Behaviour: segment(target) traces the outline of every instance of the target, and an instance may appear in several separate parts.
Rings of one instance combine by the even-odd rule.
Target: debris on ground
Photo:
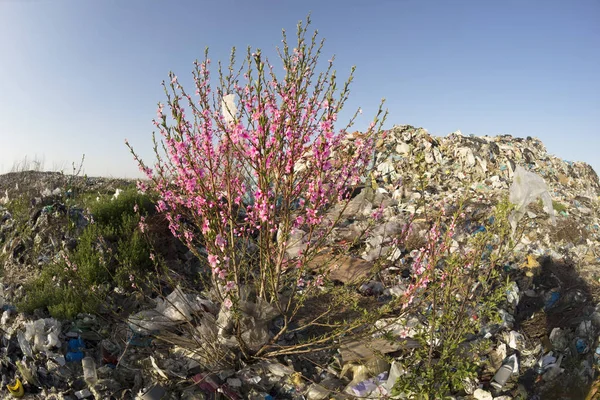
[[[406,292],[415,253],[422,245],[428,227],[420,203],[453,205],[461,198],[473,199],[463,208],[466,220],[453,236],[453,248],[459,249],[469,237],[486,229],[481,219],[505,195],[517,206],[511,217],[513,234],[523,231],[503,269],[510,282],[500,323],[486,325],[473,340],[489,340],[492,350],[479,356],[482,360],[478,378],[472,380],[453,398],[494,400],[582,398],[597,391],[600,362],[600,181],[591,167],[583,163],[566,161],[548,154],[542,143],[534,138],[464,136],[459,132],[436,138],[423,129],[404,125],[389,129],[377,144],[373,181],[357,189],[325,248],[312,260],[308,269],[342,285],[356,285],[356,295],[384,304]],[[65,196],[72,196],[64,176],[30,172],[0,176],[0,248],[3,273],[0,297],[2,304],[1,393],[5,398],[70,399],[310,399],[379,398],[392,395],[397,378],[405,374],[412,350],[420,343],[413,338],[421,323],[418,318],[390,316],[374,323],[382,334],[369,340],[349,337],[339,341],[336,348],[315,354],[324,362],[318,365],[299,355],[246,363],[240,360],[239,336],[251,346],[244,351],[257,351],[277,332],[277,311],[249,298],[241,303],[241,323],[234,326],[232,312],[208,293],[192,293],[178,285],[147,301],[125,295],[122,289],[113,289],[106,304],[119,304],[120,320],[106,313],[82,314],[67,322],[51,318],[46,309],[27,316],[13,306],[26,295],[22,284],[78,243],[78,234],[94,219],[85,209],[66,205]],[[178,277],[196,274],[204,268],[199,260],[172,238],[159,243],[168,251],[171,270]],[[133,182],[81,177],[73,188],[90,193],[108,193],[116,199]],[[339,253],[335,245],[353,241],[366,226],[368,217],[379,208],[382,216],[352,253]],[[20,198],[31,199],[16,212],[7,208]],[[303,247],[288,247],[288,256],[298,254]],[[426,186],[415,180],[425,170]],[[395,241],[409,228],[403,243]],[[300,239],[307,233],[295,232]]]

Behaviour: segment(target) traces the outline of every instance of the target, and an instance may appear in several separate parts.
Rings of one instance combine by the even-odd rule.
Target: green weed
[[[80,312],[90,312],[96,310],[103,295],[103,291],[114,286],[133,289],[135,281],[143,280],[153,269],[153,264],[150,258],[150,246],[146,238],[139,229],[141,218],[149,214],[153,208],[151,199],[132,188],[124,191],[115,199],[112,195],[102,195],[98,199],[87,197],[85,202],[91,217],[89,223],[82,231],[75,249],[44,268],[39,276],[26,285],[27,298],[18,306],[28,313],[38,308],[47,308],[54,317],[63,318],[71,318]]]

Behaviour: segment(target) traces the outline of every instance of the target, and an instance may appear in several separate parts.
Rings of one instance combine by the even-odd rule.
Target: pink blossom
[[[206,233],[210,232],[210,227],[208,219],[204,219],[202,226],[202,233],[204,234],[208,234]]]
[[[319,287],[324,285],[324,279],[323,275],[318,275],[314,281],[314,285]]]
[[[220,280],[224,280],[226,276],[226,270],[224,269],[216,268],[215,271],[215,273]]]
[[[228,281],[225,287],[225,290],[228,292],[234,289],[236,285],[234,281]]]
[[[142,233],[144,233],[147,227],[147,224],[145,222],[145,218],[143,215],[141,218],[140,216],[139,228]]]
[[[371,215],[374,220],[379,221],[383,216],[383,207],[381,206],[374,210]]]
[[[227,243],[226,239],[220,234],[216,235],[215,244],[221,251],[224,251],[225,247]]]
[[[233,304],[232,300],[228,297],[223,302],[223,306],[227,308],[228,309],[232,309],[230,308],[234,305]]]
[[[209,254],[207,258],[210,266],[214,269],[220,262],[217,256],[212,254]]]

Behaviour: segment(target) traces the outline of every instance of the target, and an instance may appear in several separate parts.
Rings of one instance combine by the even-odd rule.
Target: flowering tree
[[[254,286],[257,299],[272,305],[285,317],[282,333],[304,297],[323,283],[322,276],[305,282],[307,264],[323,247],[324,241],[338,220],[324,217],[331,207],[348,201],[351,189],[366,176],[372,158],[374,138],[385,118],[381,108],[366,132],[360,135],[349,135],[347,131],[357,116],[358,111],[343,130],[334,128],[338,115],[348,97],[354,69],[340,91],[331,59],[323,72],[317,74],[317,63],[323,44],[316,40],[317,32],[307,41],[306,34],[310,19],[304,24],[298,24],[298,43],[292,50],[283,31],[283,49],[277,52],[283,64],[283,77],[278,77],[275,68],[259,51],[249,51],[245,60],[236,70],[234,48],[228,70],[218,67],[219,86],[213,89],[207,51],[204,61],[194,63],[195,98],[186,92],[172,72],[168,84],[164,84],[170,119],[165,112],[164,105],[159,103],[155,124],[161,136],[160,142],[154,139],[157,161],[153,169],[148,167],[127,143],[142,170],[161,197],[156,208],[166,214],[171,231],[187,245],[190,250],[210,266],[212,286],[225,306],[235,308],[240,299],[240,289],[245,286]],[[291,247],[301,248],[292,255]]]

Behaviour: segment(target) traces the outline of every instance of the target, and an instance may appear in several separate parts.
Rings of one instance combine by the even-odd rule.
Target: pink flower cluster
[[[246,82],[242,87],[237,80],[230,81],[227,88],[219,88],[215,94],[211,89],[210,59],[194,65],[195,96],[188,95],[179,84],[175,75],[171,74],[170,84],[164,84],[171,115],[165,115],[165,106],[159,103],[154,123],[162,139],[164,154],[157,150],[158,161],[152,170],[137,157],[141,171],[152,181],[152,187],[161,195],[157,206],[158,212],[165,212],[172,232],[191,248],[201,241],[208,253],[207,260],[215,278],[225,281],[232,279],[231,262],[235,249],[231,240],[251,235],[274,238],[293,209],[296,216],[286,224],[288,231],[300,227],[308,230],[322,223],[325,208],[349,195],[348,187],[358,183],[370,160],[374,143],[369,134],[351,140],[344,129],[334,130],[337,114],[345,99],[334,100],[323,79],[315,77],[314,66],[300,50],[295,49],[284,62],[286,75],[283,81],[277,78],[271,65],[257,53],[248,62],[256,67],[259,76],[244,75]],[[268,256],[275,260],[282,260],[275,248]],[[312,90],[307,83],[312,80],[318,82]],[[140,183],[139,190],[148,190],[146,184]],[[374,122],[369,129],[370,134],[374,129]],[[139,229],[146,228],[143,220]],[[220,110],[216,104],[224,104]]]

